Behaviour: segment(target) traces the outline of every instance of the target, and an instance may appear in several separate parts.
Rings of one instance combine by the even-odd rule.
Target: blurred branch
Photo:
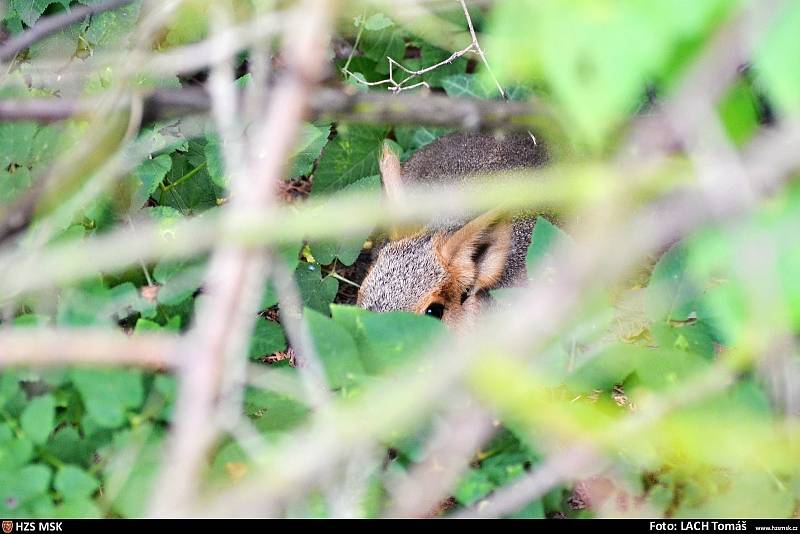
[[[642,154],[649,156],[674,152],[689,143],[698,139],[696,129],[706,121],[700,121],[696,115],[698,105],[707,107],[717,101],[741,73],[741,68],[751,60],[753,49],[786,0],[765,0],[742,7],[731,20],[725,23],[693,63],[689,71],[675,91],[651,113],[641,116],[633,122],[628,135],[628,149],[623,151],[621,155]]]
[[[587,471],[592,469],[597,470],[607,464],[607,460],[602,459],[588,449],[580,447],[573,447],[563,452],[551,455],[531,473],[512,483],[499,489],[487,499],[488,502],[483,501],[476,507],[466,509],[454,515],[455,518],[498,518],[516,512],[527,504],[542,497],[552,489],[567,480],[581,476],[585,476]]]
[[[311,94],[309,100],[309,114],[316,119],[350,122],[453,127],[468,129],[489,129],[498,128],[523,131],[541,124],[555,121],[555,116],[540,102],[501,101],[455,98],[432,94],[398,94],[365,93],[321,88]],[[55,122],[96,112],[97,101],[90,99],[45,98],[0,100],[0,121],[22,121]],[[210,98],[205,90],[196,87],[177,90],[161,89],[143,97],[143,123],[149,123],[191,114],[210,112]],[[130,102],[120,102],[121,107],[128,107]]]
[[[182,369],[170,443],[154,496],[150,500],[152,514],[159,516],[172,516],[185,514],[195,501],[199,490],[206,456],[219,431],[215,422],[226,364],[233,364],[246,356],[251,331],[256,319],[255,309],[263,289],[267,259],[265,251],[232,245],[220,239],[211,259],[207,279],[207,294],[198,309],[194,325],[185,344],[185,354],[192,354],[192,364]],[[330,14],[327,0],[304,0],[286,24],[283,47],[289,74],[283,77],[272,90],[265,116],[253,141],[259,147],[248,168],[231,184],[232,200],[224,213],[231,215],[242,209],[256,209],[270,214],[275,202],[273,197],[274,183],[281,178],[285,162],[294,145],[312,86],[321,76]],[[235,106],[232,102],[218,102],[219,107]],[[225,94],[217,93],[215,98],[226,98]],[[220,110],[217,117],[227,121]]]
[[[138,223],[136,234],[123,229],[76,243],[55,244],[35,257],[36,269],[19,269],[20,253],[12,249],[0,251],[0,294],[13,294],[80,278],[89,270],[114,270],[142,260],[188,257],[206,250],[217,240],[254,246],[301,240],[307,237],[335,237],[373,228],[376,224],[401,224],[423,221],[432,215],[461,214],[499,207],[510,210],[522,208],[550,208],[596,200],[591,195],[601,194],[614,201],[625,191],[642,197],[665,191],[648,189],[647,182],[635,169],[626,168],[627,183],[617,179],[602,180],[603,188],[598,188],[598,177],[588,169],[554,168],[536,173],[534,180],[526,173],[509,174],[520,177],[512,180],[494,179],[491,187],[454,187],[410,192],[408,202],[399,203],[366,195],[346,195],[324,203],[306,202],[302,209],[281,207],[270,213],[249,210],[241,211],[223,225],[213,216],[179,222],[171,230],[172,239],[164,241],[161,229],[154,223]],[[765,131],[745,152],[743,164],[759,196],[767,196],[791,177],[790,172],[800,166],[800,124],[787,124],[780,128]],[[689,186],[678,190],[644,210],[658,212],[663,223],[656,226],[656,232],[671,232],[673,240],[715,217],[702,205],[698,205],[696,187]],[[736,216],[746,208],[731,197],[728,207],[716,215],[720,217]],[[691,170],[672,168],[672,175],[685,179]],[[624,238],[648,239],[646,234],[635,233]],[[662,186],[673,190],[675,185],[659,182]],[[638,179],[643,185],[634,188]]]
[[[460,475],[469,465],[478,449],[495,431],[491,414],[470,396],[463,394],[453,396],[448,402],[448,408],[442,421],[437,424],[434,434],[426,445],[423,461],[415,465],[405,478],[401,479],[395,486],[389,488],[392,507],[385,516],[392,517],[424,517],[430,515],[435,509],[436,505],[446,498]]]
[[[647,399],[644,406],[639,410],[609,426],[599,434],[584,443],[574,445],[565,451],[553,454],[533,472],[511,484],[498,490],[483,503],[455,515],[460,518],[485,518],[506,516],[520,509],[530,502],[540,498],[551,489],[558,485],[579,477],[586,477],[588,473],[602,471],[610,462],[600,454],[604,448],[613,447],[615,443],[626,443],[635,439],[636,435],[646,434],[647,429],[669,413],[725,390],[734,383],[735,370],[724,360],[720,360],[714,366],[684,381],[677,387],[657,397]]]
[[[27,367],[81,365],[127,365],[157,369],[175,368],[178,363],[174,355],[178,341],[177,337],[155,334],[138,334],[130,336],[113,331],[74,330],[39,328],[18,328],[13,330],[7,329],[0,331],[0,369],[13,366]]]
[[[41,19],[26,31],[10,39],[0,47],[0,61],[6,61],[11,59],[18,53],[54,33],[82,20],[86,17],[115,9],[129,4],[134,0],[108,0],[99,3],[69,8],[66,12]]]

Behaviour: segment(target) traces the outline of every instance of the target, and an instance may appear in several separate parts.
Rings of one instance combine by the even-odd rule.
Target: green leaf
[[[28,164],[32,156],[31,152],[33,144],[33,139],[37,131],[37,124],[30,122],[17,122],[15,123],[6,123],[0,124],[0,168],[6,169],[13,164],[24,166]]]
[[[357,259],[363,247],[364,243],[372,231],[367,230],[357,235],[337,241],[310,242],[312,254],[317,262],[322,265],[327,265],[333,263],[334,259],[338,259],[340,263],[346,266],[352,265]],[[382,189],[379,175],[364,178],[344,188],[341,193],[362,192],[378,192]]]
[[[276,352],[285,350],[287,345],[285,337],[281,325],[276,322],[260,319],[256,323],[251,342],[249,352],[249,359],[256,360],[263,356],[269,355]]]
[[[9,372],[0,373],[0,408],[2,408],[4,404],[21,393],[21,389],[19,385],[20,379],[21,379],[17,373]]]
[[[331,193],[335,192],[365,177],[379,174],[378,161],[378,155],[386,132],[386,128],[370,126],[348,125],[340,125],[335,139],[327,145],[318,164],[312,188],[312,195]]]
[[[318,356],[324,365],[330,388],[337,389],[356,384],[365,373],[356,344],[348,330],[332,319],[311,309],[306,309],[304,315],[310,330]]]
[[[311,308],[327,315],[329,314],[329,305],[334,299],[338,290],[338,281],[330,276],[322,278],[321,267],[317,264],[312,264],[300,262],[295,272],[295,277],[300,291],[304,306]]]
[[[796,89],[800,84],[800,36],[797,30],[800,25],[800,5],[796,2],[787,2],[778,15],[773,18],[773,25],[769,33],[755,54],[755,64],[762,81],[763,88],[774,100],[781,110],[794,114],[800,113],[800,98]]]
[[[189,152],[185,154],[175,153],[172,157],[172,167],[165,178],[164,186],[168,189],[158,193],[159,203],[163,206],[170,206],[184,214],[193,214],[217,206],[217,199],[223,194],[223,188],[214,183],[205,165],[205,147],[196,141],[189,141]]]
[[[446,77],[442,80],[441,84],[448,96],[459,98],[464,98],[487,99],[501,96],[493,84],[475,75],[465,74],[457,74]]]
[[[114,10],[107,11],[93,16],[91,23],[86,33],[86,39],[96,46],[107,46],[111,45],[120,46],[126,45],[133,30],[138,20],[142,2],[140,0]]]
[[[158,323],[154,321],[142,318],[138,318],[136,324],[134,328],[134,335],[143,332],[158,332],[162,330],[162,326]]]
[[[45,442],[53,429],[55,414],[55,399],[50,395],[45,395],[32,399],[19,418],[22,428],[26,434],[35,444],[40,445]]]
[[[465,506],[471,506],[483,498],[495,489],[496,485],[491,481],[486,473],[480,470],[470,469],[458,485],[454,494],[459,503]]]
[[[552,259],[552,254],[559,242],[570,241],[569,236],[564,232],[546,219],[542,217],[537,217],[532,235],[531,241],[526,254],[526,265],[529,278],[536,274],[537,269],[541,263]]]
[[[103,512],[95,502],[88,498],[77,498],[62,503],[55,507],[52,513],[48,514],[36,514],[41,517],[76,518],[103,518]]]
[[[163,434],[149,425],[143,425],[134,429],[121,431],[115,434],[112,447],[106,452],[110,459],[104,469],[105,480],[104,489],[113,497],[112,510],[123,517],[134,518],[143,517],[146,513],[147,506],[153,491],[155,479],[161,467]],[[121,478],[120,473],[127,474]]]
[[[379,373],[411,361],[432,343],[435,337],[443,333],[443,327],[441,323],[429,317],[403,312],[377,313],[351,306],[331,305],[333,319],[346,328],[356,341],[364,368],[370,373]]]
[[[444,64],[429,72],[422,76],[422,79],[428,83],[431,87],[443,87],[444,80],[454,75],[462,75],[466,71],[468,62],[466,57],[461,57],[448,64]],[[451,56],[451,52],[446,51],[423,42],[420,49],[421,68],[417,70],[439,64]]]
[[[681,350],[695,354],[709,360],[714,358],[714,350],[715,334],[709,324],[704,321],[695,321],[690,323],[673,325],[661,322],[651,325],[651,334],[661,348],[668,348]]]
[[[210,2],[207,0],[187,0],[180,3],[174,13],[169,19],[168,29],[164,41],[166,45],[173,46],[183,45],[199,41],[208,33],[209,21],[209,8]]]
[[[271,391],[258,389],[249,389],[245,391],[244,408],[245,413],[253,422],[258,429],[263,432],[272,432],[288,430],[297,426],[306,420],[310,411],[307,407],[288,397]]]
[[[687,271],[687,252],[684,246],[679,244],[672,247],[657,263],[652,273],[645,297],[645,310],[649,318],[653,321],[684,321],[690,318],[691,314],[697,312],[699,293],[691,276]]]
[[[402,27],[394,25],[389,25],[375,31],[366,31],[362,36],[361,48],[365,57],[369,58],[377,63],[376,69],[377,73],[388,74],[389,70],[388,61],[389,57],[401,63],[405,54],[405,42],[406,32]]]
[[[741,80],[731,87],[718,106],[723,125],[731,141],[737,146],[743,146],[759,128],[759,115],[756,98],[751,86]]]
[[[48,7],[52,4],[58,3],[66,9],[69,9],[69,0],[9,0],[10,9],[15,12],[22,20],[29,27],[34,25]]]
[[[300,133],[300,139],[292,154],[292,160],[291,169],[289,173],[289,178],[293,179],[302,176],[306,176],[310,175],[313,169],[314,162],[318,159],[327,143],[331,128],[330,124],[317,125],[305,123]]]
[[[45,445],[45,450],[65,463],[84,465],[88,465],[94,453],[94,448],[95,442],[87,437],[81,436],[75,427],[68,425],[60,428],[52,434]],[[71,404],[74,404],[74,400],[71,400]]]
[[[100,280],[96,279],[85,283],[81,287],[69,288],[63,291],[59,300],[57,314],[57,324],[61,326],[108,326],[112,325],[111,316],[114,311],[111,306],[111,296],[109,291]]]
[[[544,519],[545,517],[544,502],[540,499],[530,503],[523,508],[509,516],[510,518],[517,519]]]
[[[116,428],[122,425],[126,420],[126,411],[140,407],[144,399],[144,391],[141,372],[132,370],[101,370],[75,369],[70,372],[71,379],[81,396],[88,414],[98,426],[106,428]]]
[[[204,147],[204,153],[206,158],[208,173],[214,183],[220,187],[227,188],[228,186],[227,179],[225,175],[225,166],[223,154],[221,149],[219,136],[216,134],[208,134],[206,137],[206,143]]]
[[[205,272],[205,262],[197,260],[188,261],[162,261],[153,269],[153,277],[161,286],[158,292],[157,299],[160,304],[175,306],[192,296],[201,286]]]
[[[589,354],[583,362],[578,354],[575,358],[575,370],[568,376],[567,384],[571,391],[578,393],[590,393],[597,389],[607,391],[617,384],[621,384],[630,374],[636,370],[639,360],[649,355],[648,349],[636,346],[617,343],[596,354]]]
[[[9,426],[4,424],[0,424],[0,474],[18,469],[29,462],[33,456],[34,446],[31,440],[26,436],[16,437]]]
[[[15,200],[33,184],[30,172],[26,167],[17,167],[10,171],[4,168],[0,170],[0,202],[10,202]]]
[[[393,21],[387,17],[382,13],[376,13],[366,19],[364,23],[364,27],[366,30],[373,31],[382,30],[389,27],[394,25]]]
[[[156,190],[163,179],[172,166],[172,159],[167,155],[163,154],[152,159],[146,160],[133,171],[134,191],[131,208],[136,209],[142,207]]]
[[[711,0],[700,2],[693,0],[593,1],[554,0],[546,2],[535,0],[509,0],[497,4],[491,14],[488,35],[484,40],[494,71],[503,83],[517,80],[544,81],[573,124],[573,134],[592,145],[599,146],[627,116],[635,111],[648,80],[670,74],[676,48],[683,42],[706,39],[714,27],[737,2],[733,0]],[[690,53],[679,57],[684,65],[693,58]]]
[[[404,154],[409,154],[429,144],[438,138],[451,132],[451,129],[443,128],[419,127],[405,127],[399,126],[395,128],[395,134],[398,142],[403,149]]]
[[[45,493],[49,487],[52,473],[47,466],[39,464],[30,464],[16,471],[0,471],[0,512],[5,516],[20,508],[37,497]]]
[[[477,468],[470,469],[458,484],[455,495],[459,502],[466,506],[471,506],[485,497],[496,488],[507,485],[525,473],[527,467],[530,467],[535,459],[535,455],[510,431],[503,429],[498,435],[493,438],[482,453],[485,457]]]
[[[638,384],[636,384],[655,391],[677,387],[694,374],[708,367],[709,362],[693,353],[675,349],[666,348],[659,350],[651,350],[639,352],[636,364]]]
[[[54,486],[56,490],[60,492],[63,498],[68,501],[75,500],[91,496],[96,491],[99,486],[98,481],[88,473],[79,467],[74,465],[64,465],[58,472],[55,477]]]

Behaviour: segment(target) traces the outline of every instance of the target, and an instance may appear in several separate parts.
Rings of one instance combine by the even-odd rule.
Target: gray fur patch
[[[429,233],[425,235],[389,242],[381,249],[369,273],[362,283],[361,292],[362,297],[361,306],[370,310],[380,312],[403,310],[412,311],[422,298],[444,282],[446,273],[437,260],[432,245],[432,237]]]

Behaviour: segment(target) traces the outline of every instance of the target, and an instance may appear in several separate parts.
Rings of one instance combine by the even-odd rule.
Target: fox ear
[[[500,211],[491,211],[474,219],[449,236],[440,236],[437,247],[438,255],[443,264],[458,285],[461,291],[489,289],[496,285],[502,277],[511,248],[512,234],[512,224]]]
[[[379,163],[381,179],[386,196],[392,200],[398,200],[402,197],[403,193],[402,170],[399,157],[394,151],[388,142],[384,142],[382,152]]]
[[[384,142],[381,156],[379,162],[381,176],[384,192],[387,198],[396,202],[403,201],[405,188],[402,177],[402,168],[398,154],[394,151],[389,142]],[[408,226],[395,226],[389,229],[389,239],[396,240],[404,238],[419,232],[422,228],[417,225],[412,225]]]

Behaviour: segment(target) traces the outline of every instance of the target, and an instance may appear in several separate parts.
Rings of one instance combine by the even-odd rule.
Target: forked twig
[[[484,52],[479,43],[468,9],[464,0],[458,0],[464,12],[468,24],[472,42],[466,47],[451,54],[448,58],[433,65],[417,70],[413,70],[406,67],[393,58],[388,56],[389,74],[388,78],[374,82],[369,82],[353,73],[349,69],[350,60],[359,42],[361,34],[360,30],[350,57],[342,70],[345,75],[352,78],[362,85],[372,87],[384,85],[389,85],[388,90],[395,94],[423,86],[429,88],[429,84],[423,80],[411,85],[406,85],[416,78],[453,62],[470,52],[478,54],[485,66],[503,99],[507,99],[507,95],[490,68]],[[394,67],[409,75],[399,81],[395,79]]]

